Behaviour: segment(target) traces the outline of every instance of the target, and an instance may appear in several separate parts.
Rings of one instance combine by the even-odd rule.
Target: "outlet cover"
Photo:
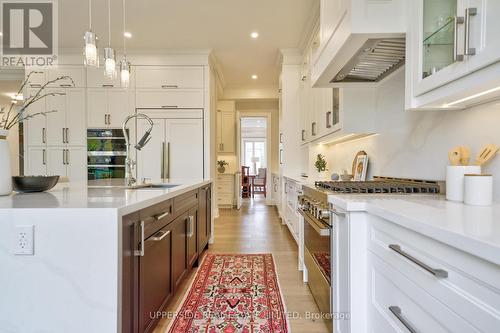
[[[14,225],[14,231],[12,237],[12,250],[13,254],[18,255],[34,255],[34,225]]]

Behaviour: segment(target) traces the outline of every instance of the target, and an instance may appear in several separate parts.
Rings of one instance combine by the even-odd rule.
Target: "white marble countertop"
[[[469,206],[462,203],[447,201],[443,195],[423,195],[418,194],[406,195],[368,195],[330,194],[329,201],[333,205],[349,212],[360,211],[375,215],[454,247],[500,265],[500,203],[485,207],[477,206]]]
[[[154,188],[136,189],[114,188],[88,188],[86,183],[61,183],[57,185],[49,191],[40,193],[14,193],[8,196],[0,196],[0,210],[9,210],[20,211],[28,209],[117,209],[121,215],[127,214],[155,204],[210,183],[210,180],[194,179],[188,180],[172,180],[167,183],[178,185],[172,188]],[[100,182],[95,182],[91,185],[110,185],[105,181]],[[162,183],[153,181],[152,183],[157,184]]]

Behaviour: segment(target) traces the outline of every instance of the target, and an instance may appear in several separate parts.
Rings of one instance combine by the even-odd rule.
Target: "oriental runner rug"
[[[202,332],[215,333],[288,333],[289,329],[285,308],[278,282],[272,254],[214,254],[208,253],[205,257],[197,272],[194,280],[179,309],[176,313],[167,332],[172,333],[198,333]]]

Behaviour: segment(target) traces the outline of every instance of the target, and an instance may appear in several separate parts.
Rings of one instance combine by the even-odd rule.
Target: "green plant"
[[[317,159],[315,163],[315,166],[318,172],[322,172],[327,170],[327,163],[324,155],[320,154],[318,154],[317,157]]]
[[[227,165],[229,165],[229,163],[228,163],[224,160],[218,160],[217,163],[218,167],[223,167]]]

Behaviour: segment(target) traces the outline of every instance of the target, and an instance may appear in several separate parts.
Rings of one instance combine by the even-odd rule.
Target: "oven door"
[[[319,308],[322,313],[331,313],[331,269],[332,265],[331,260],[331,240],[332,228],[327,224],[317,219],[307,212],[300,210],[304,218],[304,259],[308,274],[308,285],[312,293]]]

